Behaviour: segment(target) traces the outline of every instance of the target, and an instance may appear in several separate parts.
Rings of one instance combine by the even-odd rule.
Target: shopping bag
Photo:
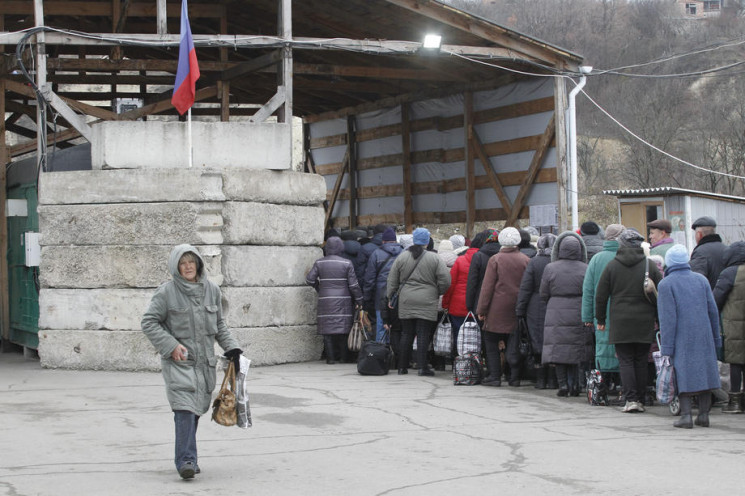
[[[467,315],[465,320],[461,327],[458,335],[457,346],[458,355],[462,356],[468,353],[481,353],[481,334],[479,326],[473,313],[469,312]]]
[[[450,356],[452,349],[452,328],[447,310],[445,311],[439,323],[438,323],[434,338],[434,351],[436,355],[445,356]]]
[[[665,356],[662,360],[660,371],[657,378],[656,389],[656,395],[659,402],[663,404],[668,404],[672,401],[676,394],[675,373],[674,368],[669,357]]]
[[[360,351],[362,343],[368,339],[369,339],[371,330],[371,324],[366,312],[360,309],[355,312],[355,317],[353,325],[348,337],[347,345],[349,350],[355,352]]]

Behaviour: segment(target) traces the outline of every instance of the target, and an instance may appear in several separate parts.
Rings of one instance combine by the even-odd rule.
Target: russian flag
[[[180,35],[179,58],[173,95],[171,101],[172,104],[182,116],[194,103],[195,99],[195,83],[199,79],[200,75],[197,59],[188,17],[188,13],[187,0],[182,0],[182,5]]]

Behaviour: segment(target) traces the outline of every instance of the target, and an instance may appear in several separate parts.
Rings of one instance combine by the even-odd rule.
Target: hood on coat
[[[202,281],[205,271],[204,267],[205,267],[204,261],[201,255],[194,246],[187,244],[182,244],[174,247],[169,255],[168,264],[168,271],[174,279],[184,280],[180,274],[178,268],[179,262],[181,258],[185,253],[190,252],[194,254],[198,259],[197,276],[197,281]]]
[[[581,260],[582,254],[582,248],[579,240],[573,237],[568,237],[562,241],[559,248],[558,258],[561,260]]]
[[[745,241],[739,241],[735,242],[725,249],[723,256],[724,265],[725,267],[742,265],[745,264]]]
[[[643,249],[640,247],[634,247],[620,246],[618,250],[616,255],[616,259],[625,266],[630,267],[638,264],[641,260],[646,259]]]
[[[387,253],[395,257],[400,254],[403,250],[402,246],[397,242],[382,243],[381,249]]]
[[[338,237],[331,237],[326,241],[325,248],[325,252],[326,256],[333,255],[341,255],[344,250],[344,244],[342,240]]]
[[[537,255],[537,249],[531,245],[529,245],[529,246],[521,248],[519,248],[520,252],[527,256],[527,257],[532,258]]]
[[[344,250],[348,255],[353,256],[357,256],[361,248],[361,246],[359,242],[355,240],[344,240]]]
[[[587,263],[587,250],[584,242],[581,236],[572,231],[565,231],[558,236],[553,246],[551,254],[551,262],[561,259],[579,260],[581,261]],[[561,246],[570,238],[575,240],[577,244],[571,242],[563,251]],[[573,252],[576,248],[576,254],[573,255]],[[574,248],[570,247],[574,244]]]
[[[538,254],[545,256],[550,256],[557,237],[553,233],[548,233],[539,237],[537,243]]]

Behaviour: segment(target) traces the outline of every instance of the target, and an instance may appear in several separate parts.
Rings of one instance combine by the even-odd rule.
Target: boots
[[[501,386],[501,359],[497,343],[488,341],[485,344],[487,364],[489,375],[482,381],[482,385],[496,387]]]
[[[737,393],[728,393],[728,404],[722,407],[722,413],[726,413],[735,414],[743,413],[743,401],[744,393],[741,392]]]
[[[546,389],[558,389],[558,384],[556,374],[555,367],[548,366],[544,366],[546,377]]]
[[[334,364],[336,363],[334,351],[334,336],[330,335],[323,335],[326,358],[326,364]]]
[[[562,397],[568,396],[569,392],[568,378],[567,374],[567,370],[566,366],[561,365],[557,365],[555,369],[558,383],[558,387],[557,396]]]
[[[693,429],[693,423],[691,413],[692,404],[692,400],[691,396],[687,395],[680,395],[679,398],[681,413],[680,419],[674,422],[674,427],[678,428]]]
[[[695,425],[703,427],[710,427],[709,412],[711,407],[712,401],[712,393],[708,390],[698,394],[698,410],[699,412],[695,420]]]
[[[536,376],[535,389],[546,389],[546,367],[540,366],[535,369]]]
[[[347,335],[343,335],[339,335],[333,336],[337,339],[335,348],[338,348],[340,353],[340,363],[349,363],[349,352],[347,344]]]
[[[510,369],[510,373],[509,386],[514,387],[519,387],[520,385],[520,378],[519,376],[520,370],[518,366],[511,366]]]

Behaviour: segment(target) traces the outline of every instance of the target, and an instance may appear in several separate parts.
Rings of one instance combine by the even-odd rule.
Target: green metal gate
[[[8,190],[8,199],[26,199],[28,216],[7,216],[8,238],[8,247],[9,313],[10,321],[9,340],[14,343],[38,350],[39,289],[38,267],[29,267],[25,266],[26,256],[26,250],[24,232],[38,232],[37,193],[37,184],[27,184],[14,187]]]

